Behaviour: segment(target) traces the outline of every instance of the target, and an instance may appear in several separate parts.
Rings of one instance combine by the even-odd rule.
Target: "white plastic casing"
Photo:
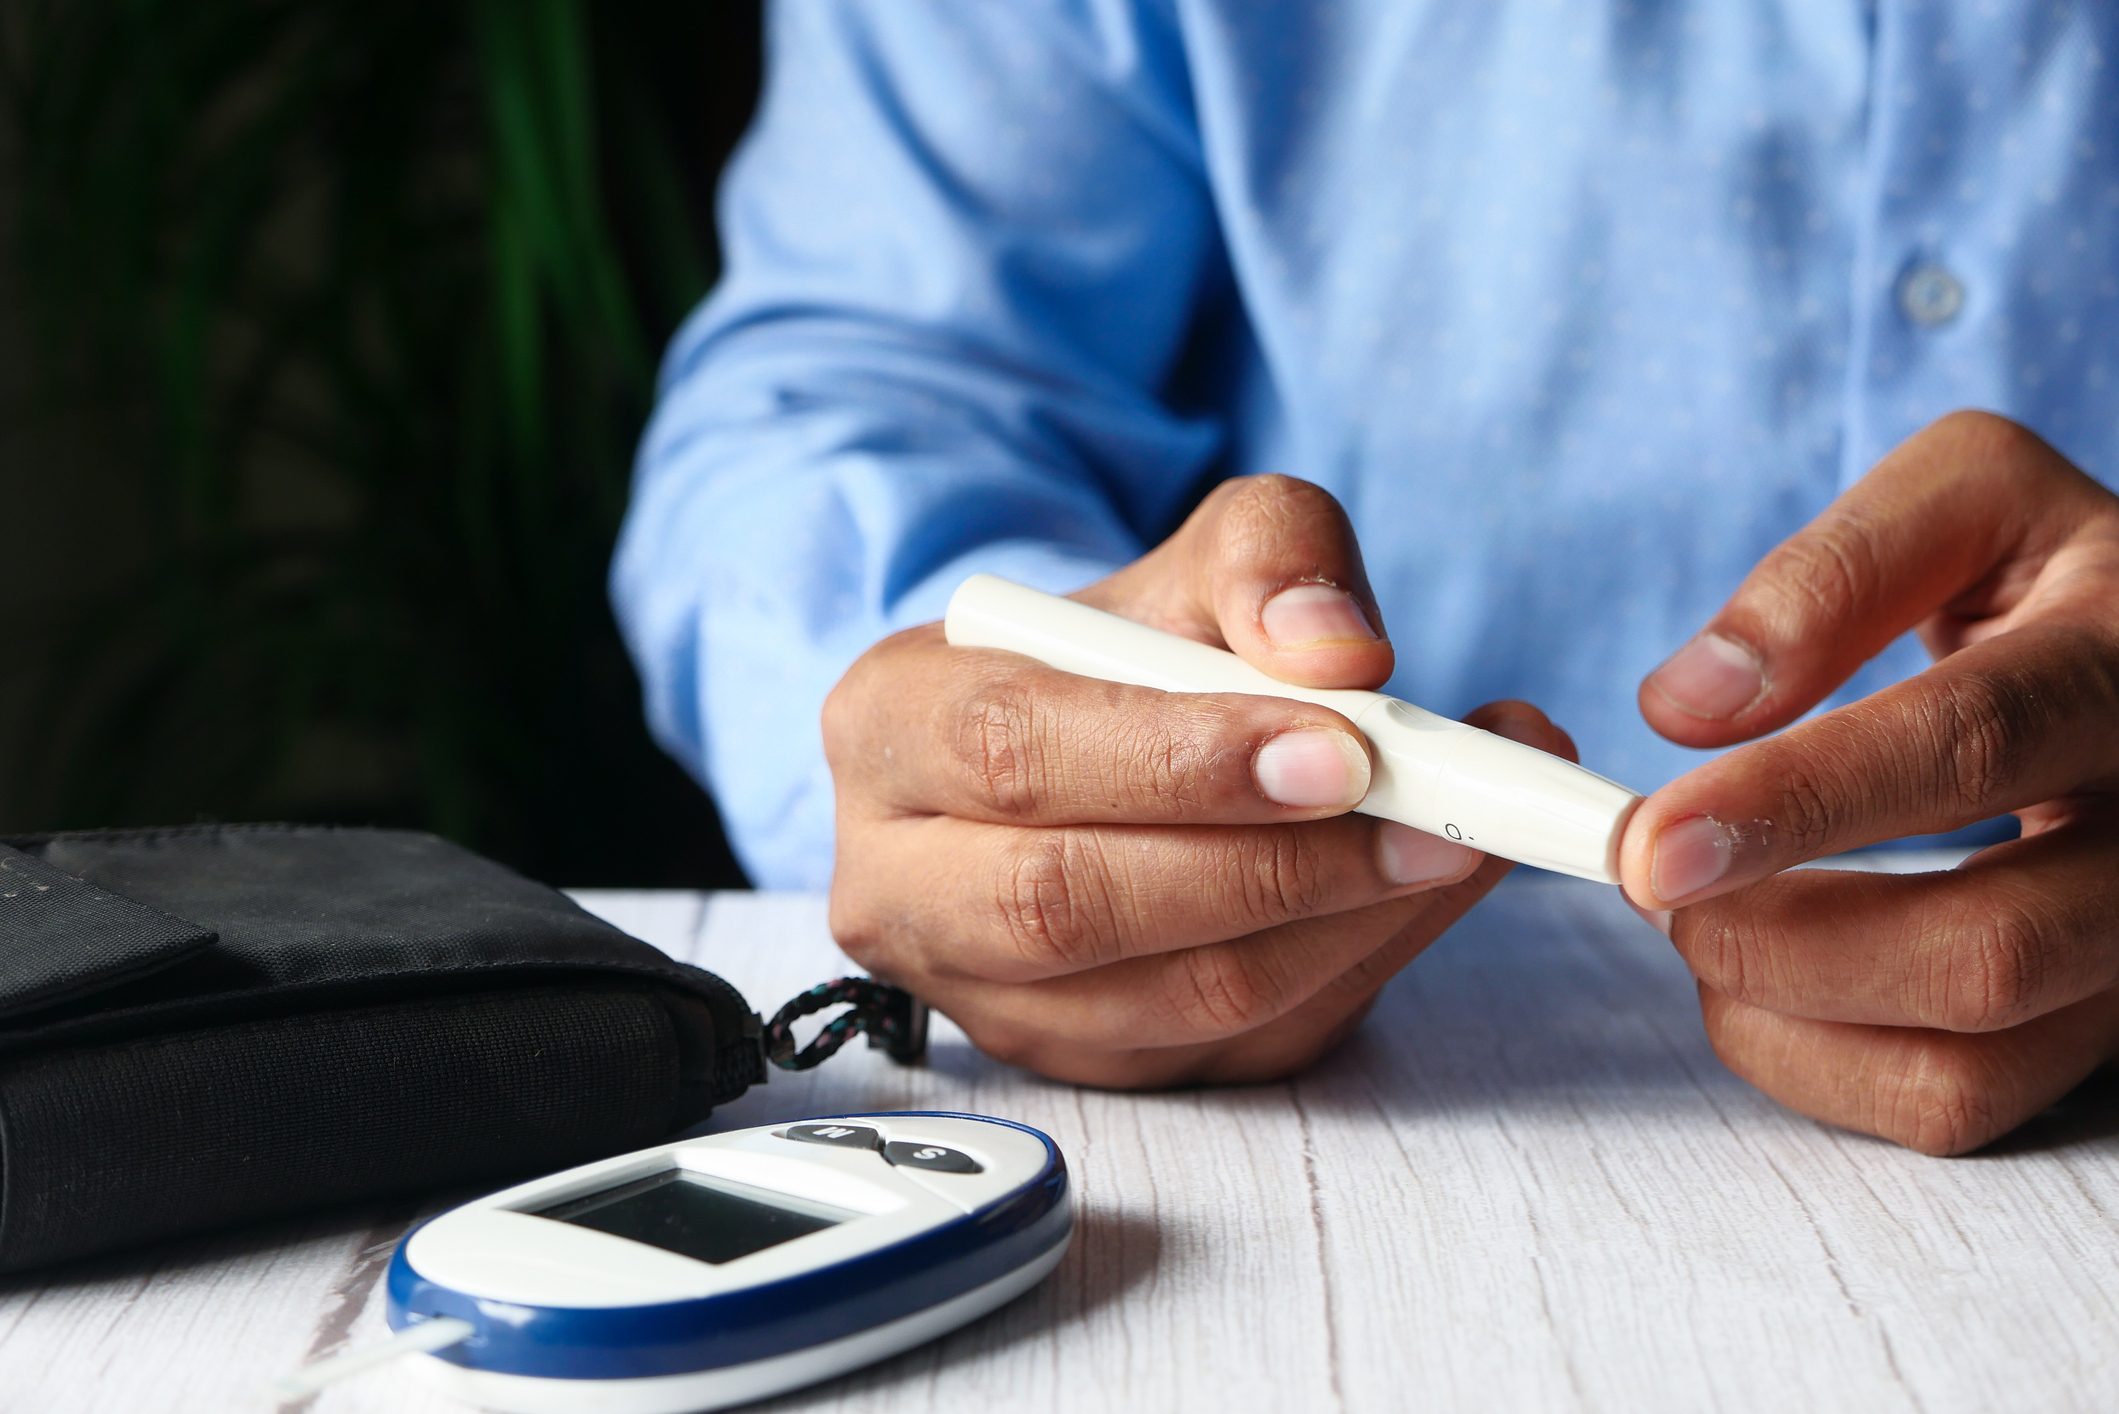
[[[848,1262],[976,1213],[1034,1181],[1050,1162],[1045,1143],[1029,1131],[968,1116],[870,1113],[833,1121],[875,1130],[882,1139],[951,1146],[980,1166],[976,1173],[930,1171],[886,1162],[879,1150],[798,1142],[782,1137],[789,1123],[706,1135],[596,1162],[489,1195],[436,1218],[406,1239],[404,1258],[426,1280],[478,1299],[483,1319],[505,1319],[511,1307],[622,1308],[731,1294]],[[1037,1257],[978,1287],[847,1336],[749,1362],[691,1372],[630,1378],[552,1378],[465,1367],[428,1354],[414,1357],[427,1378],[455,1398],[510,1414],[660,1414],[724,1408],[816,1382],[934,1338],[1018,1296],[1050,1272],[1067,1249],[1064,1238]],[[716,1265],[534,1213],[674,1167],[784,1206],[822,1205],[851,1215],[837,1224]]]
[[[786,1124],[708,1135],[581,1166],[467,1203],[417,1230],[408,1240],[406,1258],[427,1279],[472,1296],[504,1302],[571,1307],[628,1306],[699,1298],[766,1284],[884,1248],[999,1199],[1035,1175],[1047,1159],[1041,1142],[1017,1129],[953,1117],[847,1119],[895,1139],[908,1137],[955,1146],[982,1165],[978,1174],[939,1173],[886,1164],[876,1151],[798,1143],[779,1137]],[[673,1167],[773,1198],[822,1205],[860,1217],[723,1264],[711,1264],[595,1230],[532,1216],[533,1212]]]
[[[1069,673],[1175,692],[1249,694],[1295,699],[1331,708],[1352,720],[1374,748],[1371,788],[1356,810],[1451,838],[1518,863],[1616,885],[1619,840],[1640,795],[1576,764],[1377,692],[1310,688],[1275,680],[1231,653],[983,573],[964,581],[946,608],[945,634],[952,645],[1014,651]]]

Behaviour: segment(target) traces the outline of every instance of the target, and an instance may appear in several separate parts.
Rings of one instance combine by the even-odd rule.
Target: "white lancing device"
[[[1331,708],[1351,720],[1373,747],[1373,780],[1357,812],[1399,822],[1519,863],[1608,884],[1618,884],[1618,848],[1626,822],[1642,798],[1638,793],[1556,756],[1434,713],[1384,694],[1364,690],[1311,688],[1275,680],[1231,653],[988,574],[968,578],[954,593],[946,610],[945,633],[951,645],[1012,651],[1073,674],[1174,692],[1250,694],[1294,699]]]

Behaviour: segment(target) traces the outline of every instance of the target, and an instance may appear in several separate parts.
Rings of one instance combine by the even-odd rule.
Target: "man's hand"
[[[1366,793],[1372,767],[1365,741],[1339,713],[1291,700],[1241,695],[1172,694],[1067,675],[1015,654],[948,647],[933,624],[888,638],[851,667],[824,707],[825,744],[837,791],[837,864],[830,905],[833,933],[855,961],[929,999],[990,1053],[1061,1079],[1111,1087],[1263,1079],[1301,1068],[1353,1029],[1380,986],[1498,881],[1507,865],[1435,836],[1345,812]],[[1161,547],[1076,597],[1099,607],[1222,647],[1279,679],[1315,686],[1375,688],[1390,676],[1393,658],[1347,519],[1329,495],[1308,483],[1267,476],[1226,483]],[[1473,720],[1538,747],[1573,750],[1534,708],[1501,703]]]
[[[1653,795],[1629,826],[1622,855],[1626,891],[1644,910],[1676,910],[1663,921],[1698,980],[1709,1037],[1732,1070],[1778,1099],[1813,1116],[1941,1155],[1974,1149],[2032,1116],[2119,1052],[2119,538],[2119,500],[2021,426],[1987,414],[1955,413],[1911,438],[1753,572],[1707,629],[1644,682],[1639,705],[1657,731],[1688,746],[1723,746],[1784,727],[1903,631],[1917,627],[1937,663],[1911,680],[1715,760]],[[1901,877],[1784,868],[1893,837],[1939,832],[2013,811],[2024,837],[1984,850],[1950,873]]]

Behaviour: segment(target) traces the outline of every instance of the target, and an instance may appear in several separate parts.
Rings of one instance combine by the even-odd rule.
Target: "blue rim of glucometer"
[[[410,1233],[394,1253],[387,1275],[387,1322],[394,1330],[443,1315],[470,1321],[475,1333],[434,1356],[468,1369],[546,1378],[607,1379],[693,1373],[757,1361],[820,1344],[888,1323],[971,1291],[1022,1267],[1064,1240],[1071,1227],[1065,1161],[1050,1137],[1026,1125],[991,1117],[939,1111],[904,1111],[806,1117],[802,1119],[960,1119],[1002,1125],[1033,1136],[1045,1147],[1045,1164],[1032,1180],[992,1204],[905,1241],[808,1273],[722,1295],[647,1305],[600,1308],[533,1306],[474,1297],[428,1281],[406,1259]]]

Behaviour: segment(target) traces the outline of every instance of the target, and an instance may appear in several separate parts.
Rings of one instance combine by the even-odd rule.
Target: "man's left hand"
[[[1937,661],[1911,679],[1716,759],[1652,795],[1627,829],[1622,858],[1626,893],[1665,927],[1698,980],[1707,1031],[1720,1057],[1741,1077],[1801,1112],[1938,1155],[1975,1149],[2029,1118],[2119,1053],[2119,499],[2023,427],[1990,414],[1957,413],[1917,433],[1760,565],[1703,632],[1643,683],[1639,705],[1652,727],[1685,746],[1722,747],[1786,727],[1900,634],[1916,628]],[[1794,864],[1896,838],[1947,831],[2008,812],[2021,820],[2021,838],[1984,849],[1950,872],[1903,876],[1817,870],[1782,873]]]

